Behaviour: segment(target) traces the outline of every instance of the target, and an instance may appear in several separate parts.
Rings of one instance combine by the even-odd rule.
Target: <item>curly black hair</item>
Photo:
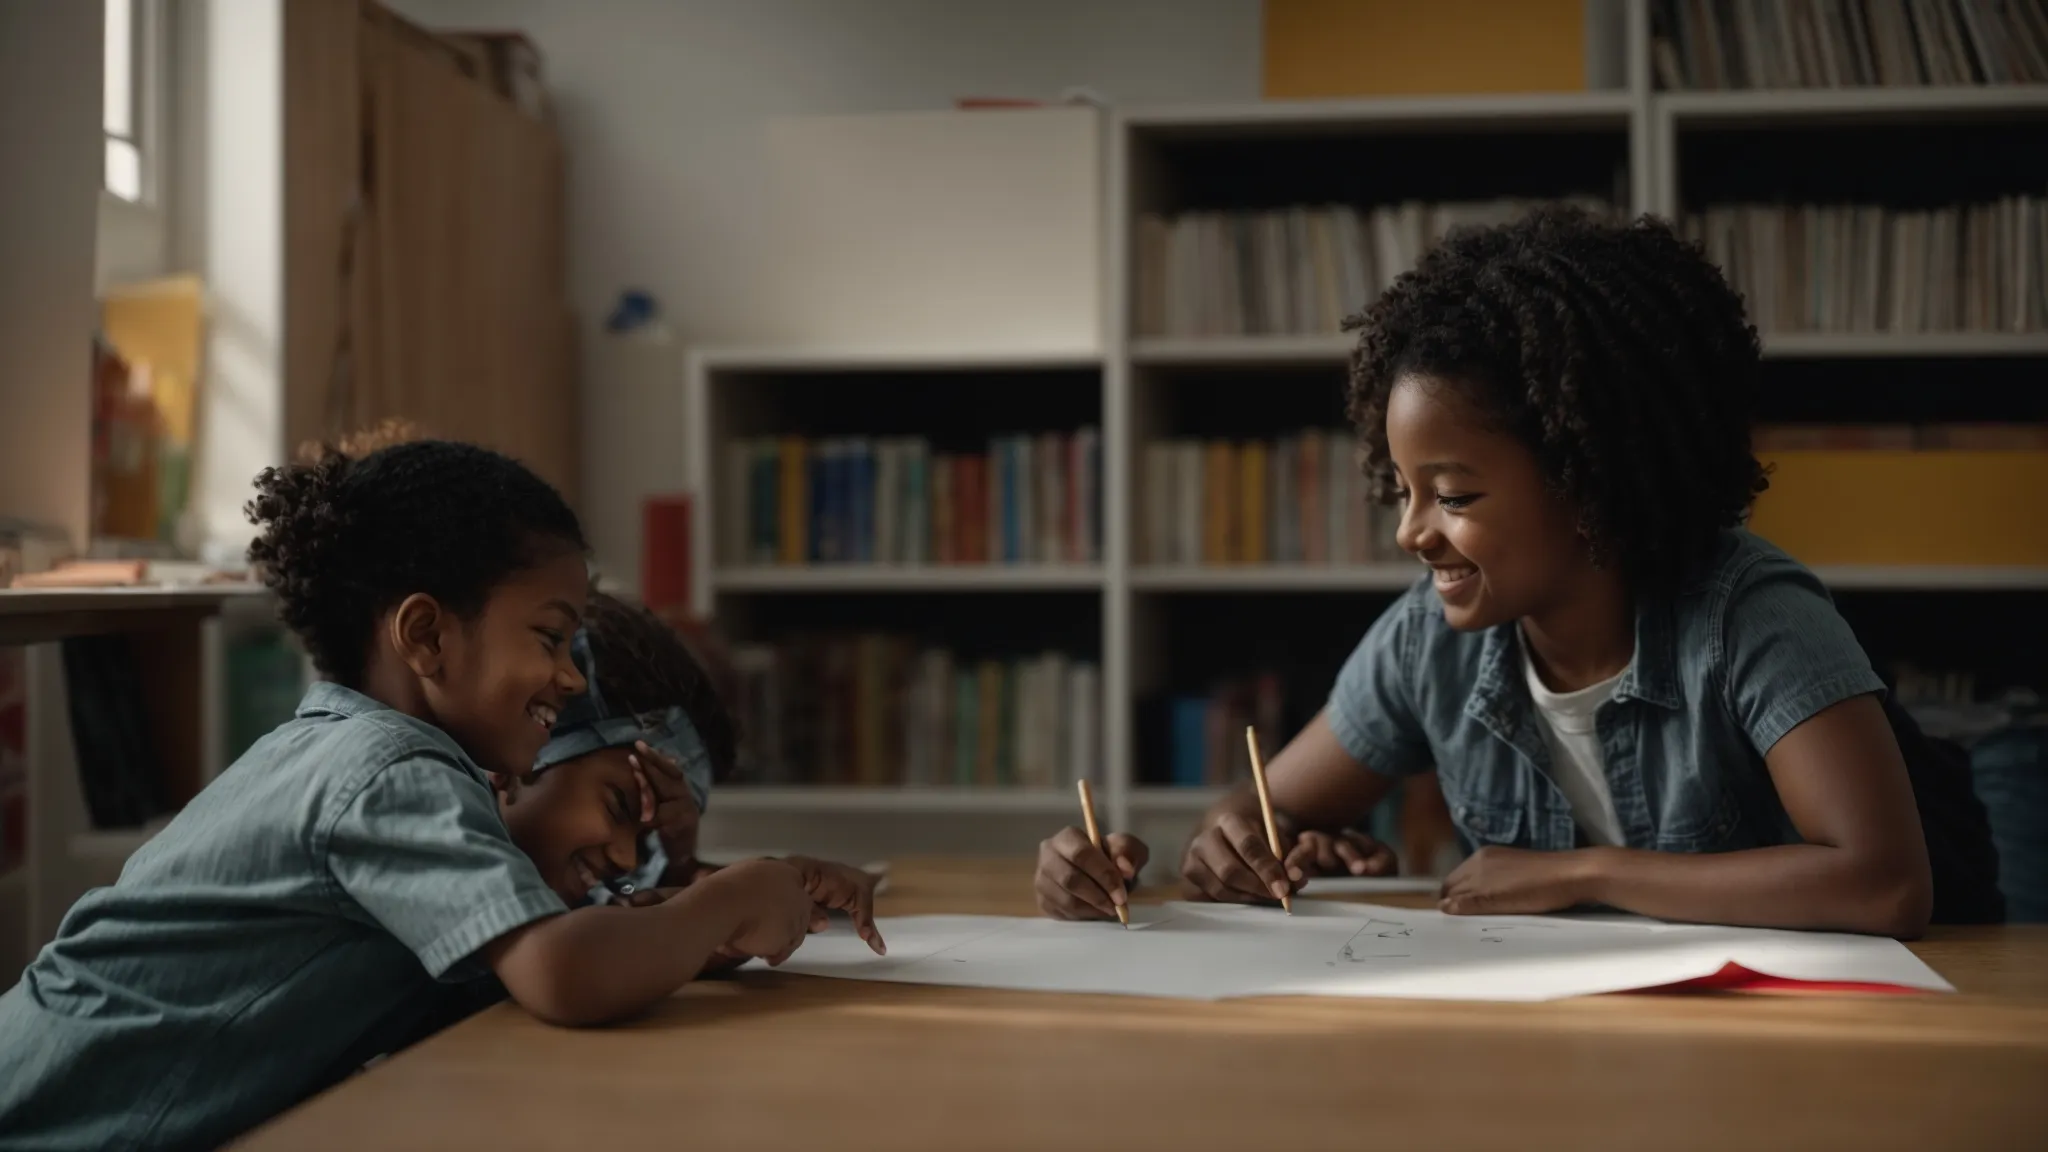
[[[1721,531],[1740,523],[1768,482],[1750,444],[1761,349],[1741,300],[1701,250],[1652,217],[1626,223],[1561,206],[1538,209],[1511,225],[1454,231],[1345,328],[1361,332],[1349,366],[1348,411],[1363,445],[1363,463],[1376,501],[1392,502],[1395,484],[1386,435],[1387,402],[1397,381],[1407,375],[1451,386],[1475,403],[1481,415],[1531,447],[1552,490],[1577,510],[1581,529],[1596,560],[1616,564],[1634,588],[1670,591],[1711,558]]]
[[[511,575],[561,555],[588,551],[578,518],[555,489],[520,463],[479,446],[442,440],[414,440],[359,454],[360,443],[303,451],[296,462],[262,471],[244,512],[260,531],[246,555],[278,600],[280,619],[298,636],[319,672],[344,686],[361,686],[375,623],[381,614],[414,593],[427,593],[461,617],[479,612],[492,589]]]
[[[647,609],[602,592],[592,592],[583,621],[592,650],[601,692],[611,709],[638,714],[663,711],[679,705],[689,717],[710,758],[714,781],[726,781],[736,764],[738,736],[736,720],[708,672],[676,630]]]

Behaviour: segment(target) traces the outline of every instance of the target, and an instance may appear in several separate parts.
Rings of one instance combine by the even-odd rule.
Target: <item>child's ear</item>
[[[442,634],[451,617],[433,597],[424,593],[414,593],[406,598],[389,616],[389,636],[394,649],[414,674],[424,679],[435,679],[441,674],[443,661]]]

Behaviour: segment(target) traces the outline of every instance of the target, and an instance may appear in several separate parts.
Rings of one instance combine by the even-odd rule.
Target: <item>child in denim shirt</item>
[[[594,903],[620,901],[641,906],[664,899],[719,871],[696,858],[698,826],[715,781],[725,779],[736,765],[737,735],[734,720],[707,673],[675,630],[646,609],[602,592],[592,592],[571,653],[589,688],[564,706],[528,781],[502,781],[504,817],[515,839],[539,858],[565,857],[579,872]],[[589,810],[574,798],[592,789],[619,791],[610,802],[623,803],[632,792],[650,829],[643,837],[638,866],[608,881],[589,865],[596,828],[578,829],[570,813]],[[874,879],[849,865],[791,856],[820,912],[845,910],[859,935],[879,954],[884,944],[873,923]]]
[[[1934,887],[1916,792],[1871,664],[1815,575],[1741,526],[1767,475],[1750,450],[1760,351],[1740,300],[1701,252],[1652,219],[1619,225],[1567,210],[1542,210],[1513,225],[1454,233],[1358,317],[1348,401],[1375,494],[1402,509],[1398,541],[1431,569],[1373,625],[1341,671],[1326,708],[1272,760],[1268,777],[1285,844],[1269,852],[1256,798],[1240,791],[1212,807],[1184,852],[1180,873],[1194,896],[1226,901],[1274,901],[1312,874],[1391,872],[1391,853],[1353,829],[1400,777],[1435,769],[1459,832],[1478,850],[1443,882],[1440,907],[1453,914],[1541,913],[1592,903],[1674,920],[1915,936],[1930,920]],[[1110,916],[1149,853],[1135,837],[1112,835],[1101,852],[1071,827],[1041,845],[1036,893],[1049,916]]]
[[[249,513],[262,529],[249,554],[324,678],[307,692],[295,718],[258,742],[130,860],[117,884],[85,895],[0,1004],[0,1130],[9,1145],[50,1149],[213,1148],[418,1035],[445,1013],[446,986],[493,973],[524,1008],[554,1023],[598,1023],[632,1014],[668,995],[722,953],[781,959],[800,944],[816,912],[798,869],[776,861],[736,865],[651,908],[584,907],[588,873],[609,881],[636,868],[644,815],[630,771],[559,798],[559,816],[582,831],[571,854],[508,832],[490,778],[528,775],[562,708],[586,686],[570,655],[589,589],[579,522],[555,491],[513,460],[467,445],[423,440],[357,456],[337,450],[262,474]]]

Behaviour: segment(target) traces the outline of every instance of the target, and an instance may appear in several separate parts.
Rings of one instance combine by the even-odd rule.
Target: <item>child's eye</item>
[[[624,791],[615,786],[610,790],[613,803],[613,818],[623,824],[637,824],[632,807]]]
[[[536,633],[542,638],[544,646],[551,653],[557,650],[565,640],[563,634],[555,630],[544,628],[535,628]]]
[[[1470,506],[1478,497],[1474,495],[1453,495],[1441,494],[1436,497],[1436,502],[1443,508],[1447,510],[1459,510]]]

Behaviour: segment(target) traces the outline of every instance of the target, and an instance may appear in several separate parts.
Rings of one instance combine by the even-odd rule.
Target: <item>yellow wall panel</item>
[[[1585,88],[1586,46],[1584,0],[1264,0],[1264,94],[1269,100],[1390,95],[1580,91]]]
[[[1773,470],[1770,489],[1759,499],[1749,527],[1807,565],[1890,565],[2048,566],[2048,452],[2032,451],[1787,451],[1764,457]]]

